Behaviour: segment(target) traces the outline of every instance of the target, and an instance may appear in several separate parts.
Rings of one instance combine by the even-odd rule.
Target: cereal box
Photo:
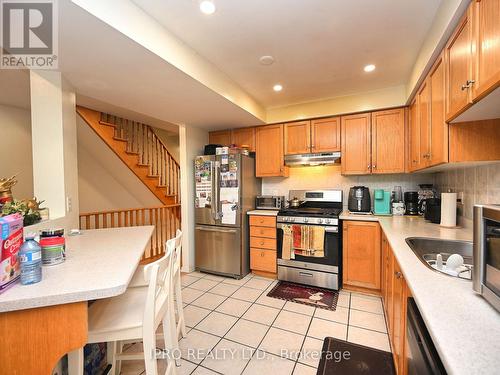
[[[18,260],[18,253],[23,242],[23,218],[21,214],[17,213],[0,218],[0,293],[15,283],[16,283],[20,276],[20,264]]]

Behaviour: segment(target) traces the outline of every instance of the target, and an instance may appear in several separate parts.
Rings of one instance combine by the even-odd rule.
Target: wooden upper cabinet
[[[451,37],[446,46],[444,51],[446,64],[446,118],[448,122],[461,113],[470,106],[472,96],[470,91],[473,83],[472,72],[472,32],[471,11],[472,7],[470,7],[459,23],[459,25]]]
[[[371,141],[372,157],[372,173],[404,173],[405,169],[405,112],[403,107],[397,109],[372,112]]]
[[[256,177],[288,176],[288,167],[284,167],[284,126],[281,124],[274,125],[260,126],[256,128]]]
[[[430,110],[431,108],[430,121],[431,127],[429,157],[427,160],[429,166],[432,166],[448,162],[448,125],[445,120],[445,80],[443,56],[440,56],[432,67],[428,77],[428,83],[430,91]]]
[[[333,117],[324,119],[312,120],[311,123],[311,151],[314,153],[330,152],[341,151],[341,130],[340,117]]]
[[[348,285],[376,290],[380,290],[381,282],[381,230],[378,222],[350,221],[344,221],[343,228],[344,233],[343,244],[343,282]]]
[[[221,131],[214,131],[209,133],[209,143],[212,144],[219,144],[223,146],[227,146],[231,145],[231,130],[225,130]]]
[[[285,155],[302,154],[311,152],[311,121],[300,121],[298,122],[288,123],[284,125]]]
[[[231,133],[231,144],[234,144],[239,147],[245,145],[249,146],[249,150],[253,152],[255,151],[255,128],[251,127],[252,128],[247,128],[233,129]]]
[[[418,108],[417,97],[415,97],[409,107],[409,163],[408,163],[410,172],[418,169],[420,164],[420,125],[418,119],[418,115],[419,113]]]
[[[341,130],[342,134],[341,147],[341,168],[342,174],[346,175],[353,174],[351,175],[369,174],[371,171],[371,113],[360,114],[345,116],[341,116]]]
[[[475,0],[473,6],[473,22],[474,26],[473,35],[474,49],[475,53],[474,60],[474,78],[475,82],[472,86],[474,100],[478,99],[497,87],[500,83],[500,0]]]
[[[418,112],[418,116],[420,136],[420,149],[419,162],[417,165],[417,169],[424,168],[428,166],[430,155],[430,112],[431,114],[430,105],[430,89],[428,79],[422,85],[419,90],[417,94]]]

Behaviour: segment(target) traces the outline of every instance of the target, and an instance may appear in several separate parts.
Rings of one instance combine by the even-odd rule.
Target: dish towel
[[[314,257],[324,257],[324,246],[325,230],[323,227],[315,226],[309,226],[311,235],[310,242],[310,248]]]
[[[292,227],[289,225],[284,225],[282,226],[283,232],[282,254],[282,259],[289,260],[294,258],[292,247]]]

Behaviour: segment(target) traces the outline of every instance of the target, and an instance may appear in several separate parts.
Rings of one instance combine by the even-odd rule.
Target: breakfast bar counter
[[[81,235],[66,237],[66,261],[59,265],[43,267],[42,281],[36,284],[25,286],[18,283],[0,295],[0,329],[2,336],[0,347],[0,374],[50,374],[59,359],[66,353],[86,345],[87,336],[87,301],[117,296],[125,291],[150,240],[154,227],[149,226],[82,231]]]

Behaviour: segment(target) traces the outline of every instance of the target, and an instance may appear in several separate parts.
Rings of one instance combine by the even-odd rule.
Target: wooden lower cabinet
[[[276,278],[277,268],[276,241],[276,217],[270,216],[251,215],[249,220],[250,226],[250,268],[252,272],[262,276]]]
[[[400,267],[388,242],[384,234],[382,237],[382,284],[381,288],[389,335],[397,375],[407,374],[406,347],[406,336],[407,298],[409,294],[408,288]]]
[[[379,291],[381,284],[381,231],[378,222],[358,221],[343,221],[343,285]]]

